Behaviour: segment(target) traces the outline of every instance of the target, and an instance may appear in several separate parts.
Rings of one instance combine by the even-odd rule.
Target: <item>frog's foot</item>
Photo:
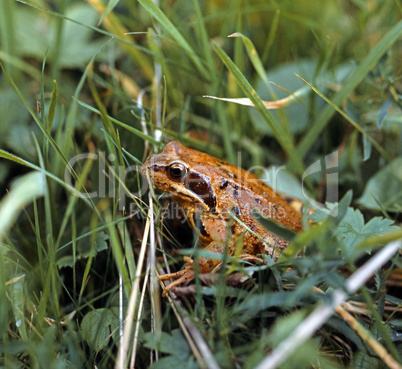
[[[168,291],[169,291],[173,288],[183,283],[192,279],[193,279],[194,275],[193,265],[193,261],[190,257],[185,257],[184,260],[186,262],[186,266],[181,270],[177,272],[160,275],[158,278],[161,280],[173,279],[177,279],[165,286],[165,291],[163,291],[162,296],[165,297]]]

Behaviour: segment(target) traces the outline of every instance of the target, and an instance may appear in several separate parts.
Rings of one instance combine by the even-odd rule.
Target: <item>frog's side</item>
[[[256,260],[258,254],[269,253],[276,259],[281,251],[288,245],[287,241],[267,231],[253,216],[253,210],[256,209],[265,216],[270,218],[292,230],[298,231],[302,228],[300,215],[283,199],[268,186],[252,174],[246,171],[199,151],[183,147],[180,143],[174,141],[167,144],[159,155],[153,156],[144,163],[142,170],[144,175],[148,171],[152,182],[154,186],[170,194],[175,202],[181,205],[186,213],[191,226],[199,229],[201,246],[210,251],[220,254],[224,253],[227,246],[230,255],[234,254],[236,248],[243,248],[237,253],[242,259]],[[185,281],[193,278],[194,273],[191,259],[187,258],[187,263],[182,271],[161,276],[161,279],[178,278],[165,288],[169,290]],[[198,263],[201,273],[213,272],[220,267],[221,262],[215,259],[197,258]],[[230,210],[241,222],[236,221],[229,215]]]

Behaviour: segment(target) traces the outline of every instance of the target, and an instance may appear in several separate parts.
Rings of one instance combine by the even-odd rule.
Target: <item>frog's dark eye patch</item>
[[[186,178],[184,183],[186,188],[199,196],[206,205],[211,209],[215,209],[216,205],[216,199],[208,178],[194,172],[190,172]]]
[[[168,168],[167,172],[170,178],[175,181],[179,181],[181,180],[186,176],[188,171],[187,167],[183,164],[178,162],[173,162],[175,163],[170,164]]]

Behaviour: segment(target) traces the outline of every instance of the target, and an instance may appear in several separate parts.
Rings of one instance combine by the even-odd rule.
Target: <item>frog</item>
[[[292,207],[286,199],[252,173],[208,154],[184,146],[175,140],[165,145],[161,153],[150,157],[141,168],[142,175],[147,178],[147,173],[153,186],[169,194],[172,200],[182,208],[189,224],[198,234],[200,248],[221,255],[221,257],[211,258],[200,256],[196,258],[196,263],[189,257],[184,257],[184,267],[177,272],[158,275],[161,280],[174,279],[165,288],[164,295],[173,288],[193,279],[196,266],[200,274],[215,273],[222,267],[222,254],[235,255],[244,261],[257,262],[262,260],[261,256],[265,254],[271,255],[275,261],[290,242],[268,231],[257,219],[256,214],[269,218],[280,225],[296,233],[302,230],[301,214]]]

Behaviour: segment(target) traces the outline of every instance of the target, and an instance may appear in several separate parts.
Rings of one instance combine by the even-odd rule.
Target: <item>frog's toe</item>
[[[182,270],[178,272],[161,275],[159,277],[160,280],[173,279],[177,279],[165,286],[165,290],[162,294],[162,296],[165,297],[168,291],[169,291],[173,288],[183,283],[192,279],[193,279],[194,275],[194,271],[192,267],[193,266],[188,266]]]

